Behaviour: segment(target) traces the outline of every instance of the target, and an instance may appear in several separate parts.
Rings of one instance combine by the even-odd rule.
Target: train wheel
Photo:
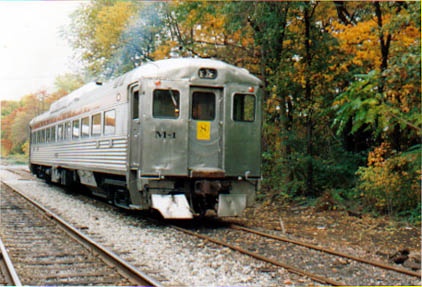
[[[129,192],[125,189],[119,188],[113,191],[113,204],[121,208],[128,209],[131,202],[130,199]]]

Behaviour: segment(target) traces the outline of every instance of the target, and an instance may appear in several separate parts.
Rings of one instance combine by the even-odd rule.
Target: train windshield
[[[234,95],[233,104],[233,121],[249,122],[253,122],[255,119],[255,96],[248,94],[236,94]]]
[[[175,90],[169,90],[154,90],[153,97],[153,116],[156,118],[164,118],[175,119],[179,117],[179,91]]]
[[[194,92],[192,96],[192,119],[197,120],[201,120],[210,121],[214,120],[215,116],[215,94],[210,92]]]

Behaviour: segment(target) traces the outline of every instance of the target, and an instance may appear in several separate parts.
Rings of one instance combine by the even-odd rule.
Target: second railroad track
[[[2,219],[0,225],[0,235],[23,285],[115,285],[162,286],[159,282],[138,270],[120,258],[80,232],[62,219],[36,202],[2,182],[0,201],[0,206]]]

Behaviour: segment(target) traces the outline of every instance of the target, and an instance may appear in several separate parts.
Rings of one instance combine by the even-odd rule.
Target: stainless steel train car
[[[83,184],[89,187],[93,194],[103,197],[121,207],[131,209],[156,209],[166,218],[192,218],[197,215],[203,215],[208,210],[214,210],[218,216],[237,216],[254,201],[255,194],[261,175],[261,156],[262,92],[261,81],[246,70],[217,60],[205,59],[181,58],[150,62],[106,83],[90,83],[53,103],[48,111],[30,121],[30,170],[40,178],[65,185]]]

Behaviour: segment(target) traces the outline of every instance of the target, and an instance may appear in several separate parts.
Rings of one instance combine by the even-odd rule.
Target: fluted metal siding
[[[127,137],[112,137],[114,138],[100,139],[93,138],[84,140],[84,139],[72,142],[56,143],[44,144],[33,147],[31,153],[31,163],[38,164],[43,164],[47,165],[72,167],[76,169],[105,170],[125,172],[126,171],[127,145]],[[110,148],[110,141],[114,142]]]

